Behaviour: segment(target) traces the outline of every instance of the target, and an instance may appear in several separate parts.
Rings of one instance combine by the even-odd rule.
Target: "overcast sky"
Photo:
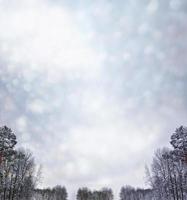
[[[43,165],[43,177],[41,187],[53,186],[59,184],[66,185],[71,195],[75,193],[78,187],[85,186],[92,188],[112,187],[116,193],[122,185],[130,184],[134,186],[145,187],[144,165],[150,163],[154,152],[157,148],[169,145],[169,138],[177,126],[187,125],[187,21],[187,0],[119,0],[115,1],[99,0],[8,0],[0,0],[0,125],[7,125],[16,133],[20,146],[31,149],[38,163]]]

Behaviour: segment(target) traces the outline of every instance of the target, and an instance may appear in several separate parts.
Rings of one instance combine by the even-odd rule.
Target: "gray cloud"
[[[187,101],[185,89],[187,77],[186,58],[187,46],[186,11],[187,5],[185,1],[170,0],[164,1],[153,0],[149,1],[121,1],[117,3],[106,1],[85,2],[77,1],[26,1],[12,1],[8,4],[4,1],[0,1],[0,44],[0,104],[1,108],[0,123],[9,125],[18,135],[20,145],[29,148],[33,151],[37,161],[43,165],[43,182],[41,186],[51,186],[57,184],[66,184],[73,195],[79,186],[88,186],[92,188],[99,188],[105,186],[113,187],[117,192],[122,184],[131,184],[137,186],[144,186],[144,164],[150,163],[152,155],[155,149],[168,144],[169,136],[176,127],[186,123],[186,111]]]

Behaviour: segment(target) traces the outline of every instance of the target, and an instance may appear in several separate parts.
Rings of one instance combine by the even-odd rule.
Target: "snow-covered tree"
[[[183,161],[184,163],[185,161],[187,166],[187,127],[182,126],[178,128],[177,128],[175,132],[173,133],[171,137],[171,141],[170,142],[174,149],[174,151],[173,151],[176,156],[177,157]]]
[[[16,144],[17,143],[15,134],[13,133],[11,129],[6,126],[2,126],[4,127],[0,127],[0,166],[1,164],[4,159],[8,159],[14,152],[14,147]]]
[[[0,199],[3,200],[27,200],[31,199],[32,195],[36,181],[35,174],[35,165],[34,160],[31,153],[27,151],[23,150],[16,150],[15,147],[16,143],[17,143],[15,134],[11,131],[11,129],[5,126],[1,127],[0,128],[0,152],[1,156],[0,171]]]
[[[178,128],[174,131],[176,132],[172,134],[170,142],[173,148],[173,149],[164,148],[160,150],[157,150],[157,151],[154,156],[151,168],[151,171],[148,176],[149,182],[153,189],[154,195],[156,200],[158,199],[161,200],[186,200],[187,198],[187,164],[186,160],[187,156],[187,128],[182,126]]]

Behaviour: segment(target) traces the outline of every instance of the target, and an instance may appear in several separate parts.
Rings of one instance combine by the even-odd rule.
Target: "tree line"
[[[158,149],[154,155],[152,163],[150,167],[146,167],[146,175],[150,188],[148,189],[135,188],[127,185],[122,187],[120,191],[119,198],[121,200],[187,200],[187,128],[181,125],[171,136],[170,143],[173,148],[166,148]],[[15,148],[17,141],[16,136],[8,126],[0,127],[0,200],[68,200],[68,194],[66,188],[58,185],[53,188],[37,189],[37,184],[40,178],[41,171],[36,166],[32,153],[28,150]],[[78,189],[76,197],[76,200],[114,200],[113,190],[109,188],[104,188],[100,190],[95,190],[93,191],[86,187]]]
[[[39,200],[67,200],[68,196],[68,194],[66,189],[63,185],[63,187],[59,185],[56,186],[51,189],[52,188],[40,189],[35,189],[33,192],[33,196],[34,198],[32,199]]]

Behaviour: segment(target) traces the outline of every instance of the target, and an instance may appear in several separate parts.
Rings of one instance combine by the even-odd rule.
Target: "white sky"
[[[1,108],[0,119],[0,124],[10,126],[18,136],[19,145],[32,150],[37,162],[43,165],[43,181],[41,186],[53,186],[57,184],[65,185],[69,190],[70,196],[75,193],[78,187],[87,186],[91,188],[112,187],[116,193],[122,185],[145,186],[144,171],[144,165],[150,163],[154,151],[158,148],[169,144],[169,136],[178,126],[186,123],[187,114],[186,109],[187,103],[186,86],[187,70],[186,66],[187,40],[186,22],[187,18],[187,5],[186,1],[170,0],[162,1],[157,0],[97,1],[70,1],[30,0],[0,0],[0,104]]]

